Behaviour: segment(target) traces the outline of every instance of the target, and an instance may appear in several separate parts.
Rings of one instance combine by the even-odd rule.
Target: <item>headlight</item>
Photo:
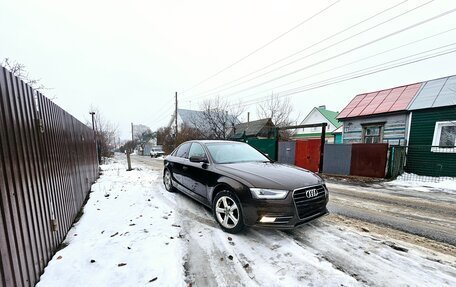
[[[285,199],[289,191],[287,190],[264,189],[260,188],[250,188],[253,197],[257,199]]]

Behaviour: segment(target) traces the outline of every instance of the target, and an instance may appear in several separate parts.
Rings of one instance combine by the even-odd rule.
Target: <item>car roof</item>
[[[186,141],[189,142],[197,142],[205,144],[212,143],[243,143],[243,142],[227,140],[192,140],[190,141]]]

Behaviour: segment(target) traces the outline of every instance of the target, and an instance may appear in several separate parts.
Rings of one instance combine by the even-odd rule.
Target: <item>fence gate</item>
[[[293,141],[280,141],[278,144],[278,162],[293,165],[295,164],[295,147],[296,143]]]
[[[388,144],[369,144],[357,143],[352,145],[352,150],[351,165],[350,174],[353,175],[369,177],[383,178],[385,177],[385,173],[387,158]]]
[[[321,143],[321,139],[312,139],[304,141],[296,141],[296,146],[295,165],[309,170],[315,172],[319,171],[320,162],[321,146],[320,148]]]
[[[269,158],[273,160],[277,160],[276,153],[276,140],[274,139],[247,139],[246,142],[247,143],[265,154],[267,154]]]
[[[388,169],[387,174],[387,178],[395,178],[398,176],[403,173],[406,157],[406,147],[404,146],[390,146],[389,151]]]
[[[341,175],[350,175],[350,171],[352,151],[352,144],[325,144],[325,152],[324,157],[323,172],[328,174]]]

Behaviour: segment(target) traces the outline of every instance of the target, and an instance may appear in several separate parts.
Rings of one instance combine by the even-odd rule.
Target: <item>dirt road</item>
[[[330,191],[330,201],[328,206],[331,213],[366,222],[378,224],[423,237],[456,246],[456,195],[440,192],[424,192],[389,186],[380,183],[376,183],[370,186],[362,186],[331,181],[326,183]],[[135,160],[160,171],[163,167],[163,161],[146,157],[135,157]]]
[[[170,193],[165,191],[159,176],[155,186],[151,190],[157,200],[161,200],[174,207],[176,219],[179,224],[179,236],[186,244],[186,253],[184,257],[185,281],[193,286],[386,286],[400,285],[421,286],[450,286],[456,283],[456,246],[391,228],[386,223],[379,224],[370,218],[380,215],[389,215],[391,225],[397,224],[395,220],[414,219],[414,224],[436,224],[439,232],[450,238],[448,231],[454,223],[451,219],[452,206],[450,201],[442,208],[422,198],[401,193],[397,195],[392,191],[367,191],[344,185],[330,184],[332,214],[291,231],[267,230],[250,228],[237,235],[227,234],[220,230],[213,217],[211,211],[181,193]],[[162,172],[163,161],[146,157],[133,157],[134,167],[152,172]],[[445,195],[441,195],[440,200],[445,204]],[[346,216],[336,214],[345,212]],[[427,215],[432,219],[424,220]],[[359,216],[354,216],[355,210]],[[445,220],[436,220],[440,217]]]
[[[456,196],[451,194],[440,192],[434,192],[430,193],[396,188],[394,190],[390,187],[377,184],[372,187],[363,187],[352,185],[333,183],[326,183],[331,193],[329,208],[332,213],[360,220],[379,224],[410,233],[450,244],[456,246]]]

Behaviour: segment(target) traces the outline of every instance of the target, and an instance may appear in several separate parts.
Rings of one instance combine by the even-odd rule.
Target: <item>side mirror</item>
[[[192,156],[189,158],[190,162],[202,163],[200,162],[204,163],[208,163],[208,159],[206,157],[196,156]]]

